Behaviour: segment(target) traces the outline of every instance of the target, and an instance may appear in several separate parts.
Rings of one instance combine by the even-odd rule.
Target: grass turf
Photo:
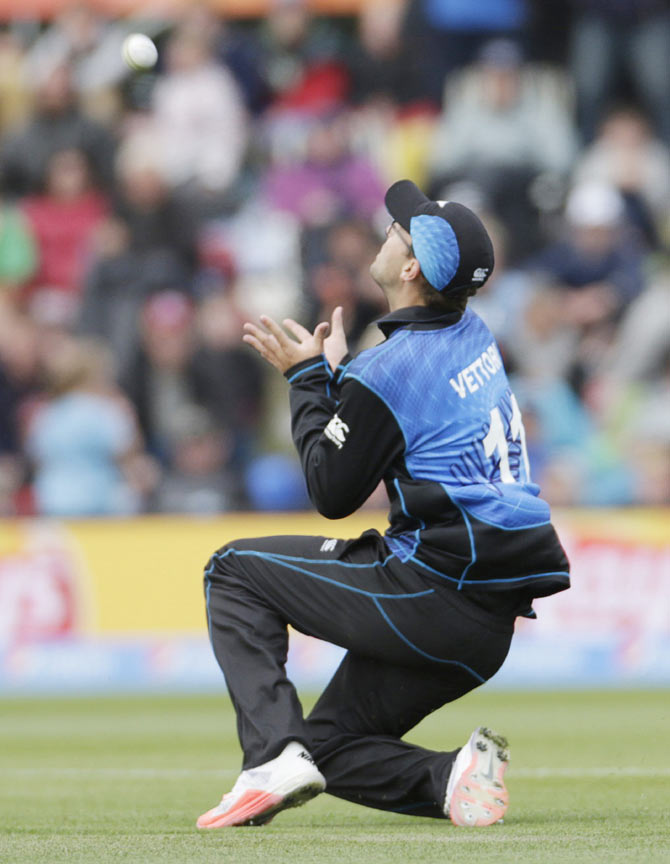
[[[428,717],[408,738],[429,747],[449,749],[464,741],[474,726],[485,723],[509,736],[513,759],[507,776],[512,802],[504,824],[484,829],[459,829],[447,822],[367,810],[323,795],[303,807],[280,814],[270,826],[199,833],[193,825],[197,815],[214,804],[235,779],[240,764],[233,714],[225,697],[181,696],[48,700],[5,700],[0,709],[0,861],[57,864],[61,862],[174,862],[179,864],[269,862],[276,864],[368,862],[498,862],[542,862],[670,862],[670,699],[667,691],[519,693],[482,689]]]

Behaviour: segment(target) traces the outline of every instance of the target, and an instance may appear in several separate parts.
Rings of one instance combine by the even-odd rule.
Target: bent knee
[[[221,579],[232,572],[236,572],[242,569],[240,559],[237,554],[247,548],[250,541],[242,539],[229,542],[214,552],[205,566],[204,575],[205,585],[209,584],[214,579]]]

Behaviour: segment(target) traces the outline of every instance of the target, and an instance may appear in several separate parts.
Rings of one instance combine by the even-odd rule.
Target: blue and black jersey
[[[332,372],[323,356],[302,362],[285,373],[291,384],[292,429],[311,499],[321,514],[336,519],[354,512],[383,479],[391,502],[386,544],[399,559],[425,572],[428,578],[439,579],[476,596],[493,591],[511,591],[528,599],[554,593],[569,586],[568,561],[552,526],[548,504],[539,497],[539,487],[531,481],[522,418],[493,335],[474,312],[440,314],[426,306],[397,310],[377,322],[387,339]]]

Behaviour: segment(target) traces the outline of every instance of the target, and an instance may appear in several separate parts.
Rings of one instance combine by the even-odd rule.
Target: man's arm
[[[343,518],[358,509],[375,489],[390,465],[404,450],[404,437],[390,409],[377,395],[356,379],[345,377],[342,384],[338,386],[324,357],[310,359],[287,371],[286,376],[291,384],[290,397],[293,439],[299,454],[310,497],[319,512],[329,518]]]
[[[329,518],[341,518],[355,511],[375,489],[390,464],[404,449],[404,437],[391,411],[377,395],[356,379],[345,377],[341,386],[333,371],[346,349],[340,308],[333,313],[331,335],[325,340],[328,324],[319,324],[313,334],[288,318],[284,323],[295,338],[291,338],[268,316],[261,316],[262,327],[246,323],[244,340],[287,377],[291,386],[290,396],[293,438],[300,457],[311,500],[320,512]]]

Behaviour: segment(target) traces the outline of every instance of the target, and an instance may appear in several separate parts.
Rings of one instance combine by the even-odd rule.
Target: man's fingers
[[[333,310],[332,317],[332,331],[340,331],[344,332],[343,317],[343,306],[338,306]]]
[[[258,339],[262,341],[267,340],[271,337],[271,334],[265,329],[251,322],[246,322],[243,326],[244,331],[253,335]]]
[[[323,344],[328,332],[330,326],[328,322],[322,322],[318,324],[314,331],[313,337],[317,345],[319,352],[323,353]]]
[[[292,319],[288,318],[283,321],[284,326],[295,336],[298,341],[303,341],[310,338],[312,334],[306,328]]]
[[[269,362],[276,366],[277,355],[282,352],[275,337],[262,328],[250,322],[246,322],[243,327],[245,332],[242,338],[244,342],[252,346]]]
[[[263,342],[250,333],[245,333],[242,337],[242,341],[252,346],[260,354],[266,359],[269,359],[269,352]]]
[[[247,333],[242,336],[242,341],[254,348],[260,355],[264,359],[276,368],[280,368],[277,358],[274,353],[267,348],[265,344],[253,335],[249,333]]]
[[[270,316],[261,316],[259,325],[247,321],[243,327],[243,341],[252,347],[266,360],[282,372],[301,361],[324,352],[324,340],[330,326],[327,322],[321,322],[312,333],[299,325],[291,319],[287,319],[287,325],[292,335],[287,334]]]
[[[278,352],[282,350],[278,340],[274,334],[250,322],[245,323],[243,328],[245,332],[251,335],[268,350],[276,354]]]
[[[262,315],[260,318],[261,322],[272,335],[280,346],[285,347],[290,343],[290,339],[282,328],[273,319],[268,316]]]

